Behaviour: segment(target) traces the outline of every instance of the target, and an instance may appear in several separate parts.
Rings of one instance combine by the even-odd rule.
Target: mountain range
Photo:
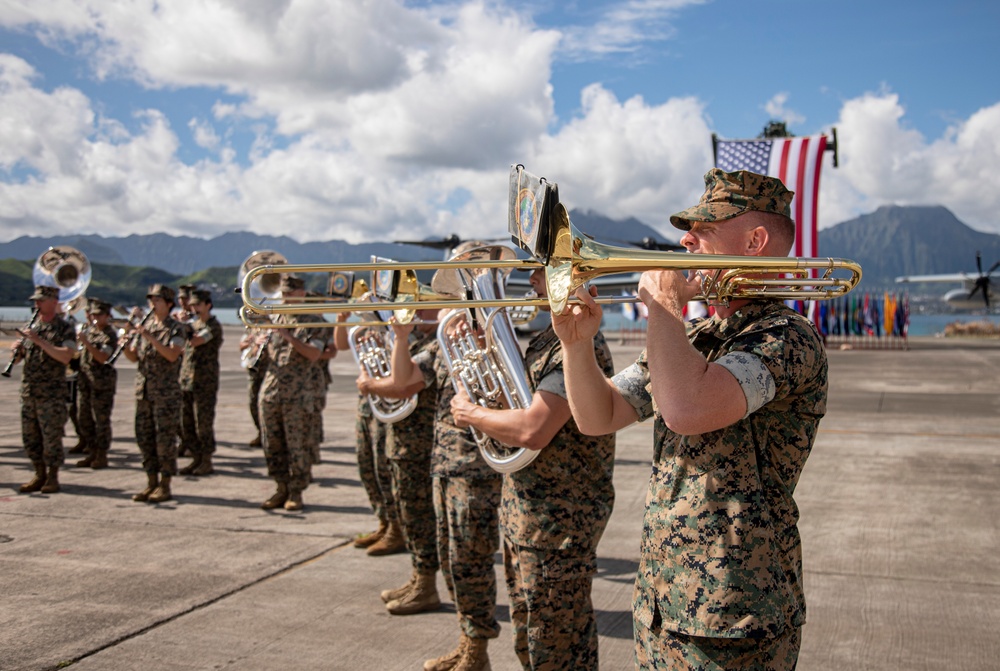
[[[141,282],[160,271],[157,281],[193,280],[235,286],[237,268],[254,250],[269,249],[281,252],[292,263],[337,263],[366,262],[372,254],[400,260],[439,260],[441,251],[424,246],[386,242],[353,244],[338,240],[300,243],[286,236],[263,236],[247,232],[227,233],[208,240],[162,233],[114,238],[94,234],[56,237],[23,236],[0,245],[0,258],[33,262],[48,246],[69,245],[83,251],[97,268],[108,266],[129,266],[149,269],[142,275],[114,272],[116,280]],[[896,276],[966,271],[974,274],[976,251],[982,252],[984,267],[1000,259],[1000,235],[976,231],[957,219],[948,209],[940,206],[882,206],[876,211],[819,231],[819,255],[851,259],[861,263],[864,274],[862,288],[892,288]],[[636,219],[615,220],[596,213],[574,210],[570,217],[577,228],[603,242],[626,247],[649,238],[663,242],[669,241],[666,235]],[[11,274],[0,272],[0,283],[16,282],[18,287],[5,287],[20,296],[22,283],[30,282],[30,273],[22,268]],[[672,231],[673,241],[680,235]]]

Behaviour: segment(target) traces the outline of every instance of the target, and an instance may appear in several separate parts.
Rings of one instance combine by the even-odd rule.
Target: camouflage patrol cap
[[[29,300],[38,300],[57,299],[59,295],[59,290],[57,287],[41,285],[37,285],[34,289],[34,293],[29,297]]]
[[[190,297],[195,289],[195,285],[189,284],[183,284],[178,287],[178,297],[186,298]]]
[[[790,205],[793,195],[778,178],[743,170],[734,172],[725,172],[716,167],[707,172],[704,178],[706,187],[698,205],[692,207],[670,216],[670,223],[680,230],[690,230],[692,221],[706,222],[726,221],[749,211],[771,212],[790,217]]]
[[[163,298],[165,302],[173,304],[175,301],[175,292],[171,287],[161,284],[154,284],[149,289],[146,296],[148,298],[155,297],[159,297]]]
[[[89,298],[87,305],[87,314],[110,314],[112,307],[110,303],[97,298]]]
[[[284,275],[281,281],[280,287],[281,291],[291,291],[300,290],[305,288],[305,283],[303,279],[294,275]]]

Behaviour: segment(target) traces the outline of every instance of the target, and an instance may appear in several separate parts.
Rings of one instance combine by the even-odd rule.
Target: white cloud
[[[781,92],[774,95],[763,107],[771,119],[777,120],[785,122],[789,126],[793,126],[801,124],[806,121],[805,117],[793,110],[787,107],[787,103],[790,96],[789,92]]]
[[[881,91],[845,101],[836,124],[840,146],[840,169],[824,169],[820,220],[822,226],[837,223],[887,204],[910,205],[944,205],[971,227],[1000,233],[1000,225],[995,214],[1000,206],[1000,103],[979,110],[968,119],[949,127],[942,137],[930,142],[905,122],[905,110],[897,94]]]
[[[45,26],[46,39],[73,37],[102,73],[126,73],[150,85],[174,88],[181,97],[188,86],[213,86],[242,95],[187,115],[186,128],[175,129],[162,109],[141,110],[137,121],[104,117],[101,103],[68,86],[49,90],[28,62],[0,53],[0,240],[27,233],[96,232],[112,236],[159,231],[214,236],[232,229],[287,234],[300,240],[343,238],[354,242],[448,234],[502,236],[506,229],[507,171],[514,161],[558,181],[566,204],[620,218],[634,216],[671,235],[665,216],[698,200],[711,158],[711,123],[703,100],[687,96],[653,104],[638,96],[621,100],[600,83],[583,87],[578,117],[555,124],[550,78],[563,35],[535,27],[529,18],[497,5],[474,2],[416,10],[388,0],[361,3],[291,0],[281,3],[216,2],[194,22],[195,2],[94,4],[52,1],[0,7],[0,25]],[[945,205],[972,226],[993,227],[1000,194],[1000,104],[983,108],[931,142],[908,126],[898,95],[882,91],[844,101],[837,120],[842,167],[824,171],[820,221],[826,227],[888,203]],[[681,1],[624,4],[622,25],[635,25],[642,8],[664,12],[687,3]],[[239,162],[231,145],[234,127],[254,134],[250,150]],[[180,147],[190,141],[214,153],[194,163],[182,162]],[[767,105],[789,118],[788,93],[779,93]]]

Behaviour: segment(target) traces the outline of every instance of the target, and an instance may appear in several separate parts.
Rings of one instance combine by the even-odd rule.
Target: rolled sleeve
[[[613,376],[611,380],[621,396],[636,410],[639,421],[643,421],[654,415],[653,399],[648,387],[649,381],[647,369],[638,361]]]
[[[748,416],[775,398],[775,381],[770,371],[759,356],[745,352],[730,352],[715,362],[728,370],[736,378],[744,392],[747,404],[747,411],[744,417]]]

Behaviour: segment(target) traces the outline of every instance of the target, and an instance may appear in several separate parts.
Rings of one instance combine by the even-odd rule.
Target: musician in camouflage
[[[58,288],[37,285],[28,300],[34,301],[37,316],[30,328],[22,331],[23,339],[12,346],[12,361],[24,360],[20,390],[22,442],[35,471],[34,477],[18,489],[22,493],[40,492],[45,493],[59,493],[58,472],[64,461],[62,438],[67,415],[66,394],[66,367],[76,351],[74,328],[58,314]]]
[[[249,447],[259,447],[263,446],[262,437],[262,430],[259,411],[259,402],[260,388],[266,374],[269,361],[267,343],[270,337],[262,329],[248,328],[241,340],[240,345],[241,352],[248,349],[253,348],[252,352],[248,355],[251,363],[247,366],[248,378],[248,403],[252,420],[257,432],[255,436],[249,443]]]
[[[490,409],[472,404],[466,396],[458,393],[451,402],[456,425],[473,427],[506,445],[542,451],[528,466],[504,476],[500,513],[505,575],[510,602],[515,651],[525,670],[598,669],[598,641],[596,619],[591,598],[592,581],[597,569],[596,550],[614,505],[613,471],[615,438],[613,433],[596,437],[583,436],[571,415],[563,379],[563,352],[551,326],[532,337],[524,357],[533,396],[528,409]],[[589,344],[589,355],[603,374],[613,374],[612,354],[599,331]],[[531,285],[542,298],[547,295],[543,270],[537,269],[530,276]]]
[[[325,348],[328,335],[325,329],[302,327],[275,329],[268,345],[270,363],[260,391],[260,409],[265,457],[269,475],[276,483],[276,492],[260,506],[267,511],[281,507],[289,511],[303,510],[302,494],[309,484],[312,461],[310,447],[310,437],[315,435],[308,423],[313,418],[318,396],[322,391],[317,383],[316,364]],[[296,276],[286,274],[281,283],[283,300],[301,300],[305,295],[304,281]],[[297,323],[321,322],[318,315],[300,314],[294,316]],[[277,323],[289,323],[288,315],[279,315]]]
[[[359,477],[378,522],[377,530],[359,535],[352,541],[355,547],[368,550],[372,555],[391,554],[405,550],[405,541],[398,518],[398,514],[391,490],[391,475],[389,463],[385,451],[385,425],[374,417],[367,395],[359,394],[355,428],[357,457]],[[350,350],[350,312],[339,312],[336,318],[338,324],[344,324],[335,328],[336,346],[338,350]],[[380,546],[374,551],[370,550],[376,544]],[[392,537],[384,541],[387,535]]]
[[[586,305],[573,307],[554,321],[566,351],[567,386],[573,412],[583,430],[592,433],[620,429],[635,421],[654,417],[654,462],[648,490],[640,561],[633,601],[637,667],[663,669],[795,669],[806,612],[802,582],[802,554],[793,493],[825,412],[828,382],[826,353],[813,325],[779,301],[765,298],[733,300],[717,307],[715,315],[685,327],[681,309],[702,290],[698,273],[646,272],[640,281],[640,297],[649,309],[647,347],[637,361],[605,383],[589,359],[589,342],[601,319],[601,310],[584,290],[576,292]],[[743,171],[728,173],[713,168],[705,177],[706,190],[699,205],[672,216],[670,222],[686,232],[680,241],[692,253],[784,257],[794,240],[794,224],[788,216],[792,195],[778,179]]]
[[[392,491],[407,549],[410,553],[413,575],[409,587],[396,598],[383,598],[390,613],[400,615],[413,614],[437,609],[441,604],[436,586],[436,574],[440,567],[436,542],[436,522],[430,464],[434,438],[434,419],[438,389],[425,386],[419,393],[415,409],[410,415],[386,426],[386,451],[392,473]],[[417,310],[416,317],[421,323],[415,328],[412,324],[392,326],[395,337],[392,354],[393,365],[398,361],[410,360],[435,342],[435,328],[436,310]],[[356,383],[361,394],[381,395],[379,383],[384,379],[389,385],[392,378],[373,379],[362,370]],[[403,389],[400,398],[417,393],[416,389]]]
[[[212,456],[215,451],[214,425],[220,377],[220,351],[223,341],[223,329],[217,318],[211,312],[213,305],[211,291],[195,289],[191,293],[188,306],[192,316],[190,335],[185,345],[180,374],[181,398],[181,426],[182,444],[187,445],[192,455],[192,462],[180,470],[180,474],[200,476],[208,475],[214,472]]]
[[[77,462],[77,466],[99,469],[109,466],[107,458],[112,436],[111,414],[113,409],[117,380],[117,369],[107,362],[119,344],[117,330],[110,324],[111,304],[93,297],[87,303],[87,324],[79,333],[77,339],[80,346],[80,369],[78,375],[78,420],[81,436],[87,448],[88,456]]]
[[[177,469],[177,446],[176,439],[180,418],[179,408],[181,396],[179,380],[179,373],[185,340],[185,328],[169,315],[176,299],[173,288],[156,283],[148,290],[147,299],[151,315],[147,321],[136,326],[129,344],[123,351],[127,359],[138,364],[135,380],[136,402],[135,433],[142,456],[143,469],[147,475],[147,487],[132,497],[134,501],[157,503],[172,499],[171,480]]]

